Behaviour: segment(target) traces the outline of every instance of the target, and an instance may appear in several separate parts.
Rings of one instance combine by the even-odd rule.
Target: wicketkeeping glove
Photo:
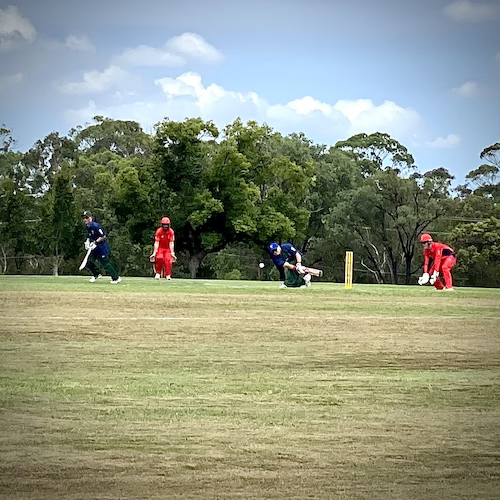
[[[424,285],[428,283],[430,278],[429,274],[428,273],[424,273],[420,278],[419,276],[418,283],[420,285]]]
[[[429,280],[429,281],[431,285],[435,285],[434,284],[439,276],[439,273],[436,269],[432,274]]]

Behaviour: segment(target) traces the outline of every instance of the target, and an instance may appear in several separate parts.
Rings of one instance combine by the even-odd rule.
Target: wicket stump
[[[353,268],[353,252],[351,251],[346,251],[345,264],[345,288],[348,289],[352,288]]]

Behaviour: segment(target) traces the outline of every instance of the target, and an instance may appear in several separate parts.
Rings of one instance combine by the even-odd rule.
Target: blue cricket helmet
[[[268,249],[271,253],[278,248],[279,244],[276,242],[270,242],[268,245]]]

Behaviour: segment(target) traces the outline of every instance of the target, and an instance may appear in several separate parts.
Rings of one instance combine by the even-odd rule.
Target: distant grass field
[[[342,284],[315,283],[310,289],[278,289],[276,282],[177,280],[159,282],[144,278],[127,278],[115,287],[105,280],[91,284],[83,277],[0,277],[0,499],[123,499],[127,498],[210,499],[498,499],[500,490],[500,289],[457,289],[453,292],[436,292],[430,287],[356,285],[345,291]]]

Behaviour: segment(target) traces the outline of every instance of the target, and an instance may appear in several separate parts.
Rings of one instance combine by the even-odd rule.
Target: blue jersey
[[[297,251],[301,255],[299,251],[292,244],[288,243],[284,243],[279,247],[281,247],[281,251],[279,255],[271,255],[273,262],[278,268],[282,268],[285,262],[295,263]]]
[[[94,242],[100,237],[106,236],[104,232],[100,225],[97,222],[93,221],[86,226],[87,236],[90,242]],[[109,253],[109,248],[105,240],[97,243],[97,247],[91,252],[95,254],[106,255]]]

